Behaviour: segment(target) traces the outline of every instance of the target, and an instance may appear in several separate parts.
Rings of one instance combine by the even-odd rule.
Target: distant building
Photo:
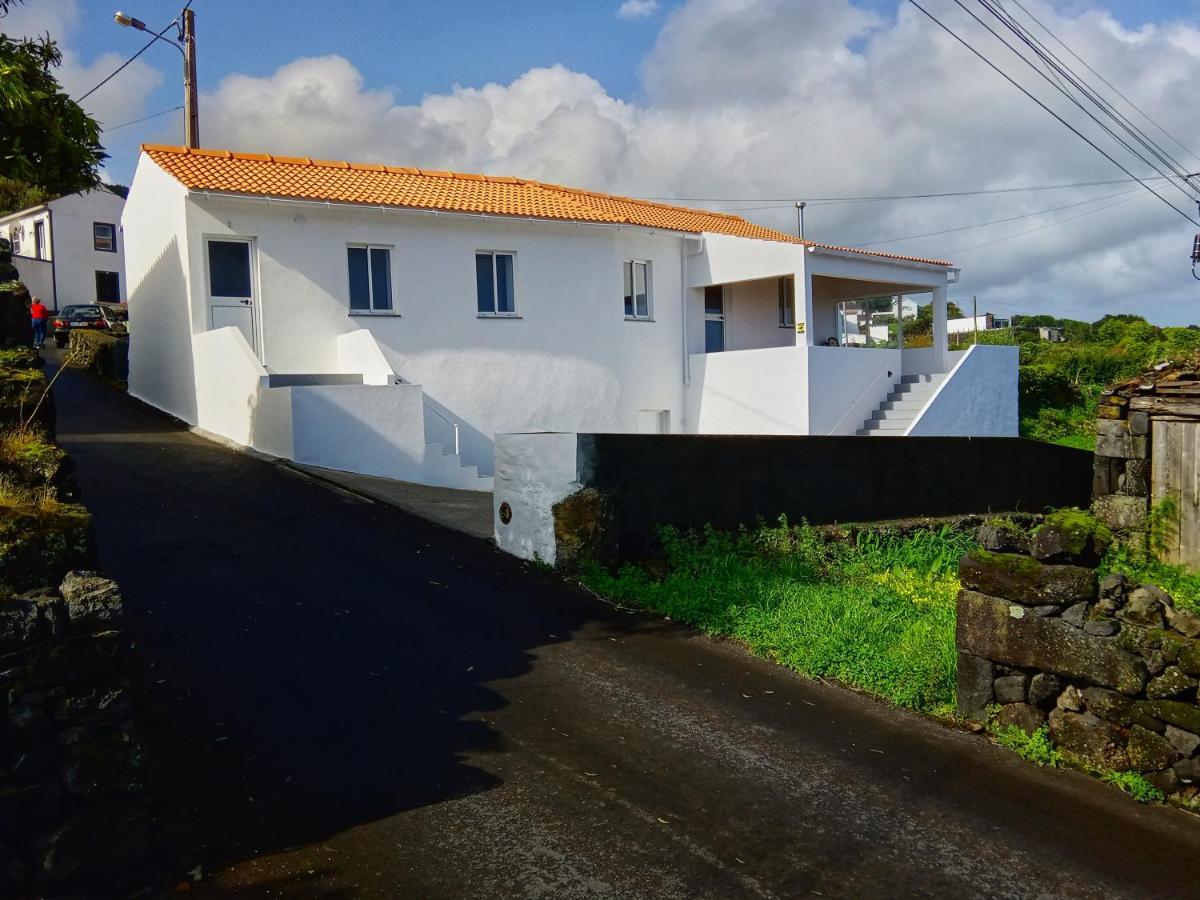
[[[997,325],[997,321],[991,312],[974,317],[951,318],[947,320],[947,332],[949,335],[971,333],[976,330],[983,331],[992,330],[1001,326]]]
[[[1063,342],[1065,339],[1062,328],[1055,326],[1039,326],[1038,330],[1040,339],[1047,342]]]
[[[107,188],[101,187],[89,191],[63,196],[39,205],[0,217],[0,237],[7,237],[12,245],[13,261],[21,281],[48,306],[55,310],[67,305],[101,302],[122,303],[127,297],[124,281],[124,249],[119,227],[125,201]]]

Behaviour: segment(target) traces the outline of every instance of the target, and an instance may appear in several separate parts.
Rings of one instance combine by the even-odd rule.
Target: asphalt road
[[[133,678],[146,695],[153,780],[180,877],[197,864],[206,875],[195,890],[211,896],[415,897],[1195,897],[1200,820],[1174,810],[1143,806],[1077,773],[1040,770],[983,741],[835,687],[811,683],[661,619],[619,612],[553,577],[534,574],[485,543],[337,491],[261,460],[210,443],[89,377],[67,372],[57,390],[61,439],[76,459],[84,499],[95,512],[102,564],[121,581],[127,602]]]

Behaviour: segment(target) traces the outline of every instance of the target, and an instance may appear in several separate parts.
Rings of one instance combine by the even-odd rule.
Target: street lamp
[[[196,81],[194,12],[189,8],[185,8],[180,16],[157,33],[151,32],[143,21],[119,11],[115,13],[114,19],[118,25],[153,34],[152,40],[160,40],[174,47],[181,52],[183,58],[184,76],[185,145],[190,148],[199,147],[197,90]],[[173,25],[178,26],[178,43],[162,36]]]

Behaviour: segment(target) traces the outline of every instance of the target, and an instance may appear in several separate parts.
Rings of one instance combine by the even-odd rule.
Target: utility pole
[[[978,324],[978,313],[977,296],[973,295],[973,323],[975,339],[975,344],[978,344],[978,335],[979,331]]]
[[[184,52],[184,76],[185,98],[184,108],[185,122],[185,145],[189,148],[199,148],[198,99],[197,94],[194,10],[187,8],[182,11],[182,20],[180,35]]]
[[[798,201],[795,205],[797,210],[798,222],[798,237],[803,240],[804,236],[804,210],[806,206],[806,201]]]

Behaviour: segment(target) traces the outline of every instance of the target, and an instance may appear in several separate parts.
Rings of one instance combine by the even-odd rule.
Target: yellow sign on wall
[[[805,333],[805,322],[798,322],[795,327],[796,329],[796,333],[801,334]]]

